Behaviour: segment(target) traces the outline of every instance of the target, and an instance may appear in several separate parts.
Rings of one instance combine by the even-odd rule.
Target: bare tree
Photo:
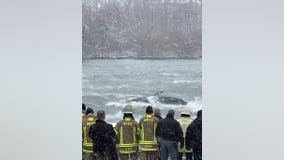
[[[149,57],[156,58],[165,58],[169,57],[176,58],[196,58],[201,57],[202,34],[201,23],[202,4],[201,0],[83,0],[82,12],[83,18],[82,22],[83,42],[83,58],[107,58],[124,57],[145,58]]]

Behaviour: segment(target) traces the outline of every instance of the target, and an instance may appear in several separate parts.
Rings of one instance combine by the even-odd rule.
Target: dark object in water
[[[185,105],[188,103],[180,98],[170,95],[163,94],[163,91],[160,91],[153,95],[155,98],[156,96],[156,102],[164,104],[181,105]],[[138,97],[140,98],[136,98],[129,101],[127,102],[137,102],[150,103],[149,99],[147,98],[149,97]]]
[[[185,105],[188,103],[183,100],[178,98],[173,97],[159,96],[158,100],[160,103],[167,104],[181,105]]]

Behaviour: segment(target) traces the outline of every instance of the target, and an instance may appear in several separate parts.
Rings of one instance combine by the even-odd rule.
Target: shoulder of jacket
[[[108,123],[107,122],[107,126],[111,129],[113,129],[113,125]]]
[[[131,121],[135,124],[138,125],[138,122],[134,120]]]
[[[122,120],[118,121],[116,125],[119,125],[123,123],[124,122],[123,118]]]
[[[139,121],[139,123],[143,121],[146,117],[144,115]]]
[[[196,126],[196,122],[194,121],[193,121],[189,124],[188,128],[194,128],[192,127]]]
[[[163,119],[159,120],[159,123],[163,123],[165,120],[166,119]]]
[[[158,118],[153,116],[153,118],[156,122],[160,120]]]

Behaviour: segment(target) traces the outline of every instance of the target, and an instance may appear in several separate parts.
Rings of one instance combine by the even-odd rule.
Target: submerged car
[[[158,102],[165,104],[169,104],[180,105],[185,105],[188,103],[186,102],[185,101],[181,99],[176,97],[170,96],[166,95],[168,96],[158,96]]]
[[[128,102],[137,102],[148,103],[150,104],[151,102],[154,103],[168,104],[175,105],[185,105],[188,103],[182,99],[177,97],[173,95],[165,94],[164,95],[162,91],[157,93],[152,96],[146,97],[141,97],[129,100]]]

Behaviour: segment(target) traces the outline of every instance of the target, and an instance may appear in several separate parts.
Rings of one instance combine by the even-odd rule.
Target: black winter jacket
[[[197,116],[197,117],[188,127],[186,133],[185,142],[187,150],[188,149],[193,148],[194,153],[200,155],[201,157],[202,149],[202,111],[198,111]]]
[[[156,133],[156,137],[161,137],[167,140],[170,140],[174,141],[179,142],[183,145],[180,146],[183,146],[184,142],[183,134],[182,129],[178,121],[174,119],[174,117],[168,114],[166,118],[159,121],[157,126]]]
[[[113,160],[118,160],[118,158],[116,152],[116,147],[114,142],[113,139],[115,136],[115,132],[113,126],[110,124],[109,124],[102,120],[97,120],[95,124],[91,126],[89,131],[88,135],[93,141],[93,149],[94,153],[102,152],[110,155],[110,159]]]

